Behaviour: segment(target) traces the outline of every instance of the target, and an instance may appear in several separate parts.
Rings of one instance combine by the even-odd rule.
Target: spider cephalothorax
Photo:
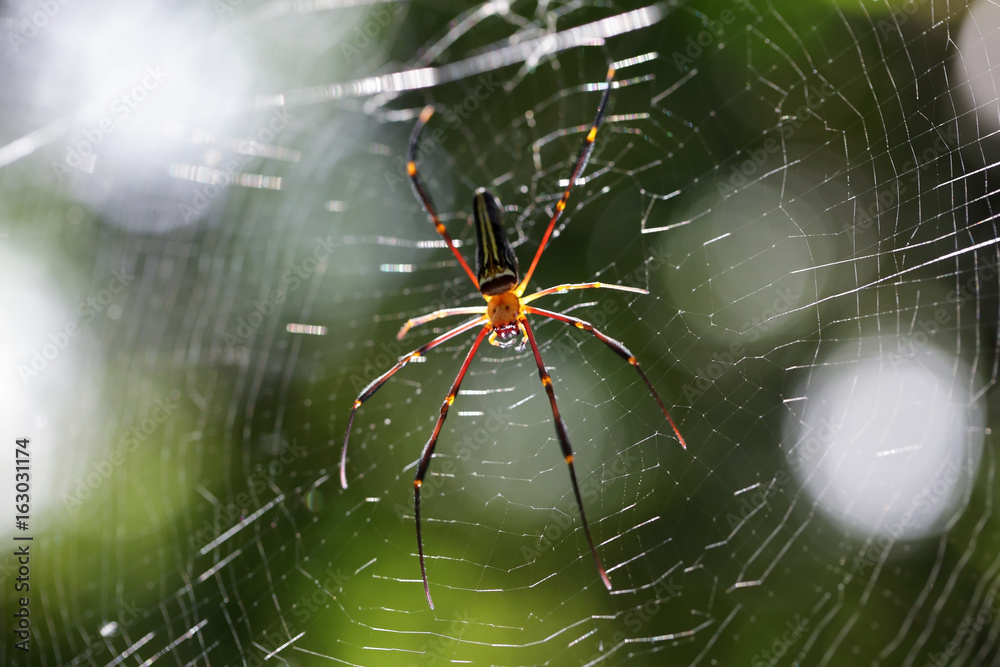
[[[440,415],[420,457],[414,481],[414,510],[420,565],[427,602],[434,608],[425,567],[420,520],[420,489],[428,469],[444,421],[476,352],[487,334],[491,343],[505,347],[516,341],[520,333],[530,347],[550,403],[559,444],[568,467],[586,538],[603,584],[610,590],[611,584],[597,552],[586,518],[573,463],[573,453],[568,434],[557,407],[552,381],[545,367],[528,318],[529,314],[564,322],[591,333],[636,368],[669,422],[682,446],[686,446],[682,436],[633,354],[621,343],[605,335],[583,320],[527,305],[538,298],[571,290],[602,288],[646,294],[646,290],[596,282],[559,285],[522,297],[559,218],[564,210],[573,186],[587,164],[608,101],[615,69],[613,65],[608,69],[605,88],[593,123],[584,141],[567,186],[558,202],[524,279],[519,278],[518,261],[504,231],[500,201],[486,189],[477,189],[473,201],[473,219],[477,236],[476,274],[472,271],[445,228],[418,173],[415,158],[422,130],[433,114],[433,106],[424,107],[410,138],[407,167],[414,192],[460,265],[487,301],[487,306],[447,308],[407,321],[396,336],[401,339],[410,328],[444,317],[463,314],[477,317],[444,333],[399,359],[396,365],[365,388],[354,401],[345,434],[340,466],[342,488],[347,488],[346,467],[347,444],[356,412],[388,379],[411,360],[464,332],[480,329],[441,408]]]

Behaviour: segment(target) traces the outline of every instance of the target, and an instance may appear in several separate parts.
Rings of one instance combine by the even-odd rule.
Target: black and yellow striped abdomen
[[[488,190],[479,187],[474,195],[473,204],[473,212],[478,244],[476,259],[476,267],[479,289],[484,296],[492,296],[505,293],[515,288],[518,281],[518,260],[508,240],[502,222],[502,210],[499,200]]]

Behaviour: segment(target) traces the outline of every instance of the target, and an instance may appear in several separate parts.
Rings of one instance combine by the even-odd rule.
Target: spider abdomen
[[[475,191],[473,202],[473,213],[478,243],[476,261],[479,289],[484,296],[500,295],[513,289],[518,281],[518,260],[507,238],[502,222],[500,202],[492,193],[482,187]]]

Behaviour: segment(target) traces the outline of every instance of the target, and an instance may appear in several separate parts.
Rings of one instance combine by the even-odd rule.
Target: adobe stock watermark
[[[989,256],[976,262],[976,270],[954,291],[948,293],[946,300],[947,306],[943,305],[935,309],[933,313],[918,319],[914,318],[914,325],[909,332],[899,338],[897,351],[888,355],[890,366],[895,369],[904,364],[915,361],[931,344],[936,335],[943,331],[954,331],[944,328],[952,323],[954,309],[962,307],[970,301],[974,303],[978,298],[977,287],[994,280],[998,272],[997,262],[993,256]]]
[[[798,473],[802,467],[813,460],[816,456],[824,454],[834,440],[840,429],[841,425],[823,417],[815,429],[815,433],[811,433],[813,426],[806,431],[807,437],[803,437],[788,454],[788,461],[790,468]]]
[[[178,203],[178,210],[185,222],[189,223],[196,220],[225,189],[237,182],[243,170],[249,162],[265,153],[264,149],[273,142],[279,133],[290,126],[296,117],[283,109],[275,111],[264,126],[260,127],[257,131],[237,147],[238,157],[231,158],[212,172],[210,182],[199,183],[190,201],[186,203]]]
[[[683,394],[686,401],[691,404],[709,390],[724,373],[743,359],[747,350],[746,345],[755,343],[771,329],[771,320],[790,310],[796,304],[801,295],[788,288],[779,288],[770,306],[757,315],[744,322],[738,329],[744,335],[733,341],[727,350],[715,354],[710,362],[695,374],[695,379],[684,386]]]
[[[363,369],[363,374],[353,374],[350,379],[354,391],[359,392],[396,363],[404,354],[404,348],[399,344],[394,342],[389,344],[383,343],[378,347],[381,351],[374,359],[366,362]],[[648,260],[613,284],[629,287],[644,288],[648,283],[649,276],[659,271],[667,266],[671,253],[662,246],[655,246],[650,249]],[[478,291],[472,292],[465,286],[469,285],[464,278],[445,285],[437,297],[421,310],[429,313],[455,306],[471,295],[477,300],[481,298]],[[589,323],[600,329],[620,310],[615,291],[602,289],[587,294],[601,293],[604,297],[593,309],[587,311]],[[550,348],[560,355],[560,361],[578,357],[578,348],[567,343],[564,338],[557,338]]]
[[[213,521],[205,520],[193,531],[188,536],[187,541],[193,551],[204,552],[206,547],[227,531],[249,513],[259,509],[257,501],[270,487],[271,481],[285,473],[286,468],[307,455],[308,450],[296,444],[285,441],[277,455],[268,460],[266,466],[263,462],[255,464],[253,473],[247,478],[245,490],[236,494],[231,501],[219,507]],[[210,483],[204,482],[205,487]]]
[[[809,625],[809,620],[796,613],[791,620],[785,623],[785,631],[773,640],[770,646],[754,655],[751,659],[751,667],[773,667],[804,635]]]
[[[296,637],[289,633],[288,625],[280,621],[273,630],[265,629],[255,632],[253,640],[249,645],[254,650],[249,650],[242,654],[239,663],[240,667],[270,667],[276,664],[281,665],[295,665],[304,664],[293,658],[285,659],[290,654],[295,654],[295,649],[292,644]]]
[[[454,645],[459,642],[471,625],[478,620],[467,611],[461,612],[454,612],[452,621],[446,630],[441,630],[436,627],[435,632],[431,636],[416,652],[422,656],[420,662],[411,661],[408,667],[418,667],[422,664],[426,665],[441,664],[448,661],[454,654]]]
[[[790,480],[789,474],[782,470],[778,470],[775,474],[773,482],[765,487],[760,487],[749,493],[741,494],[739,503],[735,513],[731,511],[726,513],[725,520],[730,530],[734,530],[749,516],[768,504],[774,498],[783,491]]]
[[[717,186],[720,196],[724,199],[733,194],[746,185],[765,167],[772,156],[780,152],[787,141],[791,139],[805,124],[803,119],[818,110],[830,98],[835,95],[835,90],[828,82],[823,82],[819,87],[807,86],[807,101],[785,116],[778,130],[778,136],[771,134],[767,135],[760,147],[744,152],[741,159],[732,167],[728,180],[718,182]]]
[[[956,127],[952,124],[947,124],[936,131],[931,145],[926,147],[913,159],[905,159],[894,166],[895,172],[901,176],[893,180],[884,187],[878,189],[870,202],[865,206],[857,207],[852,220],[842,224],[842,231],[851,231],[857,234],[863,234],[873,229],[877,223],[879,215],[894,210],[909,195],[911,187],[918,186],[920,174],[925,171],[941,157],[955,151],[959,140]],[[905,182],[902,175],[909,175]]]
[[[929,655],[926,667],[945,667],[960,653],[963,646],[981,633],[984,629],[991,628],[1000,610],[1000,591],[993,587],[974,619],[966,617],[958,627],[954,636],[941,652]]]
[[[632,608],[622,616],[622,621],[629,630],[630,634],[622,630],[617,631],[611,636],[610,646],[617,646],[631,637],[639,636],[643,629],[662,609],[668,602],[680,596],[682,592],[682,586],[674,582],[672,578],[668,577],[660,580],[649,591],[649,596],[643,603]],[[586,664],[594,664],[603,657],[603,653],[598,652],[592,655]]]
[[[690,35],[685,39],[682,50],[675,50],[671,55],[672,60],[678,72],[685,73],[690,71],[695,60],[701,57],[707,49],[718,43],[725,35],[726,27],[732,24],[736,19],[736,14],[729,8],[722,10],[717,19],[704,21],[706,28],[694,35]],[[740,10],[749,10],[749,0],[734,0],[733,4]]]
[[[424,132],[415,152],[414,160],[418,166],[425,163],[427,159],[435,153],[442,144],[446,136],[446,131],[439,126]],[[396,157],[397,166],[395,171],[390,170],[384,171],[384,181],[391,192],[395,192],[397,185],[407,186],[411,184],[407,169],[407,158],[398,153]]]
[[[932,316],[923,318],[915,322],[915,326],[912,332],[901,337],[898,341],[897,351],[888,355],[889,365],[894,369],[906,363],[916,360],[923,350],[927,348],[936,334],[944,329],[942,328],[951,321],[951,315],[945,308],[938,308]]]
[[[443,112],[443,117],[453,130],[460,128],[464,121],[477,112],[481,107],[493,94],[499,88],[504,85],[495,80],[495,71],[477,77],[475,87],[462,101],[445,108]]]
[[[411,350],[409,345],[405,348],[398,342],[394,341],[387,343],[380,343],[375,358],[366,358],[361,374],[355,373],[351,375],[350,382],[354,392],[359,393],[376,379],[398,363]],[[460,280],[445,284],[437,298],[421,310],[429,313],[455,306],[465,298],[474,293],[477,299],[482,299],[478,291],[472,292],[468,289],[468,284],[464,277]],[[464,292],[459,290],[458,285],[467,286]]]
[[[243,0],[212,0],[212,7],[218,17],[219,18],[224,20],[228,18],[228,15],[233,13],[243,4]]]
[[[72,0],[36,0],[35,4],[38,9],[22,19],[14,30],[8,30],[7,39],[14,53],[19,53],[22,48],[48,26],[53,19],[62,11],[63,7],[71,4]]]
[[[253,310],[245,316],[238,316],[234,332],[226,331],[223,335],[223,339],[230,351],[235,351],[249,344],[259,327],[278,310],[279,306],[285,302],[290,294],[296,290],[322,267],[324,267],[338,242],[329,234],[325,239],[316,239],[311,256],[304,259],[293,267],[284,271],[280,278],[280,287],[275,288],[268,296],[254,303]]]
[[[89,471],[85,476],[78,478],[75,486],[72,491],[63,495],[62,500],[65,509],[70,513],[77,512],[102,484],[113,475],[116,469],[124,463],[128,454],[132,453],[144,443],[179,409],[180,391],[174,390],[165,397],[156,399],[143,420],[133,425],[102,460],[92,463]]]
[[[863,550],[855,556],[852,571],[859,576],[864,576],[870,568],[874,567],[890,547],[901,537],[905,530],[915,524],[918,517],[930,511],[932,507],[950,494],[964,474],[972,472],[965,466],[952,462],[936,475],[934,480],[913,496],[910,507],[898,520],[894,522]]]
[[[553,513],[554,520],[547,523],[542,533],[536,540],[534,547],[524,545],[521,549],[521,555],[526,563],[532,563],[542,554],[552,549],[566,536],[582,526],[578,517],[559,511]],[[594,505],[599,499],[604,480],[601,475],[591,474],[583,479],[579,484],[580,494],[585,506]],[[610,465],[610,469],[614,478],[622,477],[635,468],[640,462],[630,448],[618,455]]]
[[[331,603],[336,599],[335,592],[342,591],[350,576],[344,574],[339,566],[335,571],[332,567],[326,569],[322,579],[317,578],[311,581],[317,586],[312,592],[297,601],[292,607],[293,615],[301,626],[307,624],[315,613],[328,610]]]
[[[452,130],[458,129],[466,119],[480,109],[483,103],[487,101],[497,89],[502,88],[503,84],[495,80],[495,74],[491,72],[479,76],[473,89],[463,100],[443,109],[441,114]],[[448,133],[438,125],[425,131],[417,148],[414,160],[418,166],[435,153],[443,143]],[[397,185],[410,183],[407,167],[407,158],[398,154],[396,158],[397,165],[395,171],[386,171],[384,175],[385,181],[390,190],[394,192]],[[435,107],[435,116],[439,110]]]
[[[402,352],[403,348],[399,343],[394,341],[389,343],[380,343],[379,347],[381,351],[373,358],[366,358],[361,374],[355,373],[351,375],[350,380],[353,390],[356,394],[360,394],[362,390],[370,385],[374,380],[382,375],[398,363],[406,355]]]
[[[110,106],[109,114],[104,116],[93,126],[83,130],[81,139],[67,147],[66,157],[63,162],[52,161],[51,166],[58,180],[62,182],[75,170],[88,173],[93,171],[97,155],[96,150],[104,141],[107,136],[111,134],[160,87],[169,75],[159,64],[145,67],[143,78],[134,85],[114,98]]]
[[[341,41],[338,46],[340,51],[346,62],[350,63],[354,58],[360,56],[361,52],[368,48],[392,22],[395,16],[399,14],[404,8],[404,4],[400,2],[392,2],[385,5],[375,7],[369,13],[366,20],[358,23],[352,27],[352,35],[349,40]]]
[[[120,306],[113,304],[118,295],[122,293],[135,278],[123,269],[110,271],[112,276],[107,286],[77,304],[76,311],[78,318],[69,320],[60,328],[48,334],[46,342],[32,350],[28,361],[17,366],[18,375],[25,385],[45,371],[49,366],[71,343],[82,331],[81,326],[94,321],[97,315],[107,311],[109,317],[116,320],[120,313]]]
[[[481,426],[475,429],[470,433],[466,433],[455,448],[455,458],[464,462],[471,461],[473,453],[477,452],[484,446],[495,441],[495,434],[503,431],[511,421],[509,411],[503,407],[489,409]],[[455,474],[459,468],[452,458],[444,458],[439,461],[435,459],[430,471],[439,474],[428,474],[421,487],[422,496],[435,492],[443,484],[445,479]],[[414,517],[412,506],[397,502],[393,508],[400,522],[411,522]]]
[[[949,303],[963,305],[970,301],[974,303],[978,301],[980,293],[979,289],[980,285],[988,285],[999,274],[997,260],[995,255],[991,255],[984,259],[977,261],[976,271],[964,281],[956,291],[948,295],[947,299]]]
[[[94,658],[100,658],[109,648],[108,638],[121,634],[123,630],[130,629],[145,611],[138,608],[134,600],[130,602],[120,602],[119,610],[114,620],[104,624],[99,631],[100,637],[93,638],[88,644],[85,650],[81,652],[70,661],[70,665],[94,664]]]
[[[900,28],[908,22],[920,10],[922,5],[926,4],[927,0],[909,0],[899,4],[893,2],[890,6],[892,10],[888,18],[883,17],[874,22],[881,35],[883,39],[887,39],[900,36]]]
[[[932,481],[922,488],[920,492],[913,495],[909,508],[898,519],[882,530],[877,538],[868,543],[864,549],[854,557],[852,571],[859,577],[863,576],[881,560],[887,550],[891,548],[907,529],[915,525],[919,517],[928,513],[951,494],[964,476],[973,473],[969,467],[951,462],[939,472]]]
[[[649,252],[649,259],[614,283],[609,284],[642,289],[646,289],[651,275],[669,266],[668,260],[672,254],[663,246],[653,246]],[[603,297],[598,303],[591,306],[585,311],[586,317],[580,318],[601,331],[620,310],[618,299],[624,295],[618,290],[598,289],[594,292],[584,292],[588,295],[600,293]],[[550,348],[558,354],[561,362],[578,357],[579,353],[578,347],[567,342],[571,338],[560,336],[551,341]],[[648,298],[648,295],[633,293],[636,298]]]

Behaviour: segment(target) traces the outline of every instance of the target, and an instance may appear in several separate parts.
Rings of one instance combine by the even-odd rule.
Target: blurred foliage
[[[928,3],[814,2],[670,4],[665,21],[588,47],[379,101],[348,100],[298,107],[273,143],[301,151],[296,164],[254,158],[247,170],[282,178],[280,191],[224,188],[198,223],[162,235],[122,229],[51,178],[52,154],[34,154],[2,170],[6,240],[47,266],[72,305],[103,287],[111,270],[126,264],[138,278],[122,300],[120,319],[101,318],[88,329],[100,367],[62,376],[77,392],[105,397],[58,446],[91,452],[55,495],[64,499],[166,397],[179,392],[181,405],[71,512],[55,502],[35,534],[32,660],[6,649],[4,664],[106,664],[131,646],[146,661],[168,646],[177,664],[261,664],[270,652],[305,633],[280,659],[305,666],[335,659],[351,664],[442,664],[454,658],[477,664],[691,663],[744,664],[924,664],[958,642],[953,656],[996,660],[993,635],[967,621],[995,601],[996,544],[992,434],[969,505],[944,537],[877,548],[830,523],[790,477],[781,447],[794,369],[838,336],[859,336],[864,319],[886,307],[875,294],[816,306],[813,316],[749,339],[741,310],[717,302],[712,280],[755,252],[765,256],[740,279],[774,289],[790,270],[754,242],[802,234],[825,263],[852,255],[862,273],[881,269],[864,259],[989,217],[988,186],[972,178],[966,203],[921,192],[896,203],[901,221],[858,246],[824,227],[849,205],[871,202],[908,154],[934,146],[939,100],[949,98],[947,26]],[[690,449],[683,452],[635,374],[594,338],[550,323],[536,327],[571,434],[590,519],[616,592],[604,592],[590,558],[530,352],[484,347],[445,426],[423,499],[425,552],[437,610],[426,609],[415,552],[410,474],[469,342],[461,338],[398,373],[357,415],[348,462],[349,490],[339,489],[337,465],[349,408],[360,388],[442,327],[435,323],[396,342],[403,321],[441,306],[482,304],[445,249],[423,245],[437,240],[405,181],[403,157],[415,110],[432,101],[438,109],[421,154],[421,170],[448,227],[470,259],[475,235],[466,218],[475,187],[491,186],[506,206],[507,224],[524,267],[533,252],[593,114],[606,62],[653,52],[659,57],[621,74],[589,172],[614,167],[575,191],[565,221],[536,274],[538,286],[595,279],[643,286],[651,295],[571,294],[545,304],[593,320],[635,352],[681,425]],[[208,52],[248,44],[261,67],[254,92],[272,94],[405,69],[441,41],[467,7],[441,2],[325,11],[231,26],[271,5],[234,2],[206,43]],[[705,204],[756,154],[753,179],[778,170],[786,187],[808,190],[828,203],[806,229],[790,230],[764,214],[743,226],[755,203],[742,200],[714,213]],[[457,62],[510,37],[513,24],[487,15],[433,59],[434,64]],[[547,19],[560,29],[597,20],[631,7],[552,7]],[[736,342],[747,352],[700,390],[702,373]],[[744,231],[726,266],[707,241]],[[791,125],[800,154],[772,150],[767,142]],[[268,121],[267,109],[240,115],[246,134]],[[326,336],[289,335],[289,323],[325,326]],[[699,223],[654,235],[641,231],[694,219]],[[360,46],[357,27],[382,26]],[[859,569],[856,558],[874,548],[878,559]],[[927,171],[918,188],[947,176]],[[516,13],[531,16],[530,4],[515,2]],[[984,364],[994,344],[980,341]],[[5,584],[3,614],[14,603]],[[968,266],[946,267],[951,280]]]

